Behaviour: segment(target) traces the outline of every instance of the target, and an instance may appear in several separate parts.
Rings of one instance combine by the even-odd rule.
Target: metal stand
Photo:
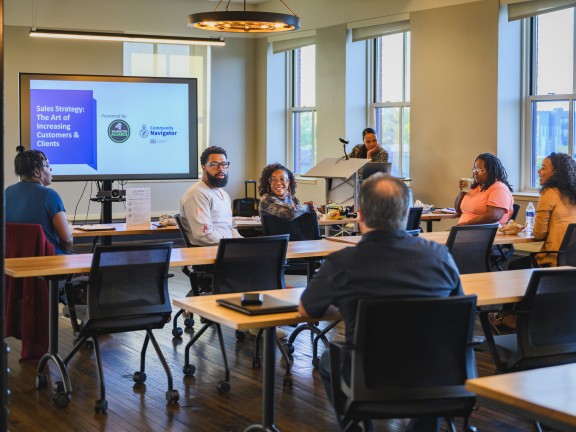
[[[108,196],[110,197],[96,197],[89,200],[101,203],[101,209],[100,224],[108,224],[112,223],[112,203],[117,202],[121,202],[125,201],[125,197],[121,196],[117,197]],[[112,180],[102,180],[102,186],[101,191],[112,191]],[[111,236],[105,236],[101,238],[101,245],[111,245],[112,241]]]

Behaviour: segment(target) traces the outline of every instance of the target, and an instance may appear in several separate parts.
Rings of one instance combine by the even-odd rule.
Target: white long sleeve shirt
[[[221,188],[211,188],[202,181],[198,181],[187,190],[180,200],[180,212],[182,224],[187,237],[192,244],[199,246],[205,246],[218,244],[221,238],[225,238],[242,237],[233,225],[231,199],[229,195]]]

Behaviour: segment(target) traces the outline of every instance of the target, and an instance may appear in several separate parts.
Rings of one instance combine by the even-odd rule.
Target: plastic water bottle
[[[529,203],[526,209],[526,227],[525,231],[527,235],[531,235],[533,230],[534,219],[535,215],[535,208],[532,202],[529,202]]]

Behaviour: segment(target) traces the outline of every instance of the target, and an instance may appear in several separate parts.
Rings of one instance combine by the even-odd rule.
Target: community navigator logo
[[[122,120],[114,120],[108,127],[108,135],[110,139],[114,142],[118,143],[122,143],[126,141],[130,136],[130,126],[126,121]]]

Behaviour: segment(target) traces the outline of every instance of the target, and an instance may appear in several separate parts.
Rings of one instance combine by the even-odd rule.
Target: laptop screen
[[[362,178],[365,179],[374,173],[379,172],[391,174],[392,168],[392,162],[370,162],[363,166],[362,171]]]

